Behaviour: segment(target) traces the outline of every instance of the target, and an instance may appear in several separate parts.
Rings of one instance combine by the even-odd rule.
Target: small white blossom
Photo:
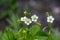
[[[23,17],[21,17],[21,21],[24,21],[28,18],[25,16]]]
[[[52,16],[48,16],[47,18],[47,22],[53,23],[54,19]]]
[[[27,25],[29,25],[33,22],[31,20],[27,18],[25,21],[26,26]]]
[[[32,20],[32,21],[36,22],[38,18],[38,16],[35,15],[31,16]]]

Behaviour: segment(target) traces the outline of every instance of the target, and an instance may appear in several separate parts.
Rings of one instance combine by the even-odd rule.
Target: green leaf
[[[32,35],[38,34],[37,33],[40,29],[41,28],[37,25],[33,25],[30,29],[31,30],[29,30]]]
[[[42,36],[38,36],[33,40],[47,40],[48,38],[49,37]]]
[[[2,37],[1,35],[1,40],[9,40],[7,34],[5,33],[3,33]]]
[[[56,28],[55,30],[53,29],[54,34],[53,32],[52,34],[51,37],[52,35],[52,40],[60,40],[60,33]]]
[[[15,37],[16,33],[11,30],[10,28],[6,28],[6,29],[3,33],[1,37],[1,40],[15,40],[16,38]]]
[[[48,36],[48,33],[44,31],[40,30],[41,31],[38,31],[36,35],[39,36]]]
[[[17,30],[20,29],[20,22],[19,20],[18,22],[19,18],[17,15],[13,14],[9,15],[10,17],[10,19],[7,19],[8,22],[12,28]]]

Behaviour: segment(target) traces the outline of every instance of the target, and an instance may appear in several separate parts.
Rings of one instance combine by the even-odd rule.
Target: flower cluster
[[[31,19],[26,17],[27,16],[21,17],[21,21],[22,21],[27,25],[29,25],[33,22],[37,22],[38,18],[38,16],[37,15],[33,15],[32,14]],[[53,23],[54,19],[54,18],[47,13],[48,17],[47,18],[47,22],[52,23]],[[26,11],[24,11],[25,16],[28,12]]]
[[[33,22],[37,22],[38,16],[36,15],[31,16],[31,19],[30,19],[26,17],[27,16],[21,17],[21,21],[22,21],[27,25],[29,25]]]

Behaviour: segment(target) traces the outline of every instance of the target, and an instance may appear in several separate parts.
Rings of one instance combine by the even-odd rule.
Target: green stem
[[[52,24],[50,23],[48,23],[48,29],[51,30],[52,30]]]

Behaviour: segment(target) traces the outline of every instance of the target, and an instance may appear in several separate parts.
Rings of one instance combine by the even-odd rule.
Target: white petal
[[[48,16],[47,19],[54,18],[52,16]]]
[[[51,19],[54,20],[54,18]]]
[[[47,20],[47,22],[50,22],[50,20]]]
[[[24,19],[25,18],[21,17],[21,21],[24,21]]]
[[[53,23],[53,21],[50,21],[50,23]]]
[[[38,17],[35,18],[38,19]]]
[[[25,21],[24,23],[26,24],[28,22]]]
[[[30,17],[33,18],[33,16]]]
[[[32,23],[32,21],[29,22]]]
[[[51,16],[49,16],[49,18],[54,18]]]
[[[26,24],[29,25],[29,23]]]
[[[25,15],[24,18],[27,18]]]

